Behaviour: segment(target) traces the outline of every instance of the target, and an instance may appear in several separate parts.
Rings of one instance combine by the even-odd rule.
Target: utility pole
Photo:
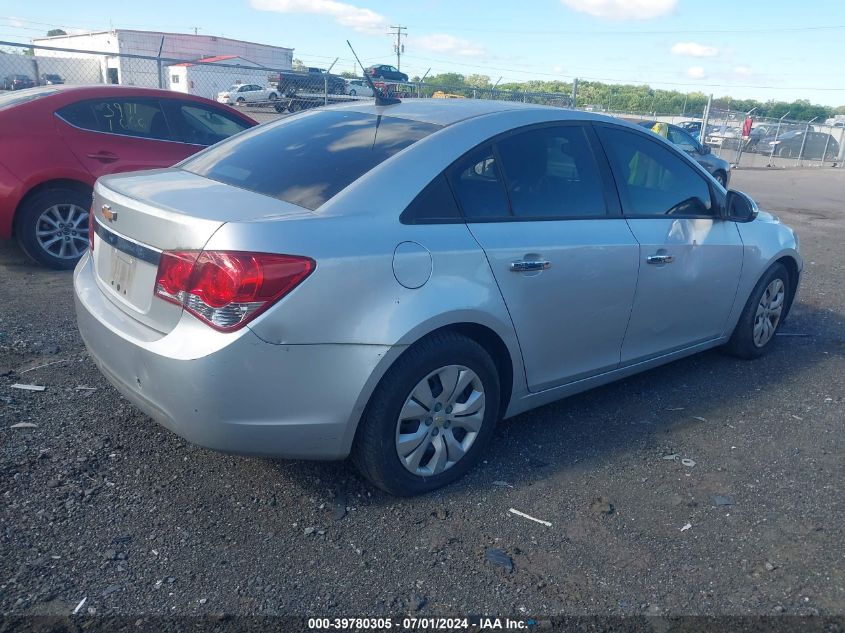
[[[705,144],[706,136],[706,130],[708,123],[712,101],[713,96],[711,93],[708,98],[707,104],[702,118],[702,123],[700,132],[699,137],[699,141],[702,146]]]
[[[394,45],[397,61],[397,70],[401,70],[401,55],[404,54],[404,44],[402,44],[402,36],[407,37],[407,33],[403,33],[403,31],[407,31],[407,27],[399,25],[391,25],[390,27],[391,31],[387,35],[395,35],[396,39],[396,43]]]
[[[572,94],[571,98],[572,102],[571,108],[577,109],[577,102],[578,80],[577,76],[573,81]]]

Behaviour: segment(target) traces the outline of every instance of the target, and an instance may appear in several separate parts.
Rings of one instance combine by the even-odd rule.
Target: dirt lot
[[[798,229],[807,268],[799,299],[771,355],[749,363],[708,352],[522,415],[499,426],[487,461],[458,484],[419,499],[394,499],[366,485],[346,463],[297,463],[228,456],[191,446],[138,413],[100,377],[74,330],[70,273],[53,273],[31,266],[11,244],[0,245],[0,614],[67,614],[86,596],[83,612],[119,614],[461,614],[845,614],[845,389],[845,211],[845,170],[736,172],[733,182]],[[504,550],[513,562],[511,571],[486,560],[487,547]],[[551,522],[551,528],[508,513],[510,507]],[[42,393],[10,389],[17,382],[47,386]],[[694,467],[663,458],[672,453],[695,461]],[[36,424],[30,428],[9,428],[21,422]]]

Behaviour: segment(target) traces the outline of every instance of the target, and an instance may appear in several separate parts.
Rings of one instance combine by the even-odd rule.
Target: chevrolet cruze
[[[385,106],[362,103],[313,110],[244,132],[168,169],[102,177],[95,186],[89,251],[76,268],[74,279],[79,328],[89,351],[108,380],[143,411],[189,441],[223,451],[293,458],[352,459],[372,483],[396,495],[425,492],[459,478],[480,459],[497,420],[718,345],[741,358],[753,358],[768,350],[795,297],[803,267],[795,234],[742,193],[724,190],[696,161],[648,130],[599,115],[496,101],[419,101]]]

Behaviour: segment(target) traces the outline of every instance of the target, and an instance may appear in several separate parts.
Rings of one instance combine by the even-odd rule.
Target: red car
[[[258,124],[254,120],[228,107],[203,98],[171,91],[111,85],[95,86],[56,85],[36,88],[0,95],[0,238],[16,237],[23,251],[36,262],[58,269],[71,269],[87,248],[88,215],[94,182],[100,176],[117,172],[168,167],[212,144]]]

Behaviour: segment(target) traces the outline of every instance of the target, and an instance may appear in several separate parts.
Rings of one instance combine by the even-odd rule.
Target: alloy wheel
[[[48,208],[40,215],[36,224],[36,236],[40,247],[54,257],[71,260],[79,258],[88,247],[88,227],[89,215],[88,211],[74,204],[57,204]]]
[[[757,348],[765,346],[773,336],[779,323],[783,311],[785,295],[785,287],[783,281],[779,278],[775,278],[769,283],[759,301],[755,316],[753,331],[753,342]]]
[[[400,412],[396,427],[395,444],[400,461],[407,470],[418,476],[430,477],[451,468],[467,454],[481,430],[485,411],[485,396],[483,384],[477,374],[469,368],[459,365],[451,365],[442,367],[431,373],[418,383],[408,396]]]

